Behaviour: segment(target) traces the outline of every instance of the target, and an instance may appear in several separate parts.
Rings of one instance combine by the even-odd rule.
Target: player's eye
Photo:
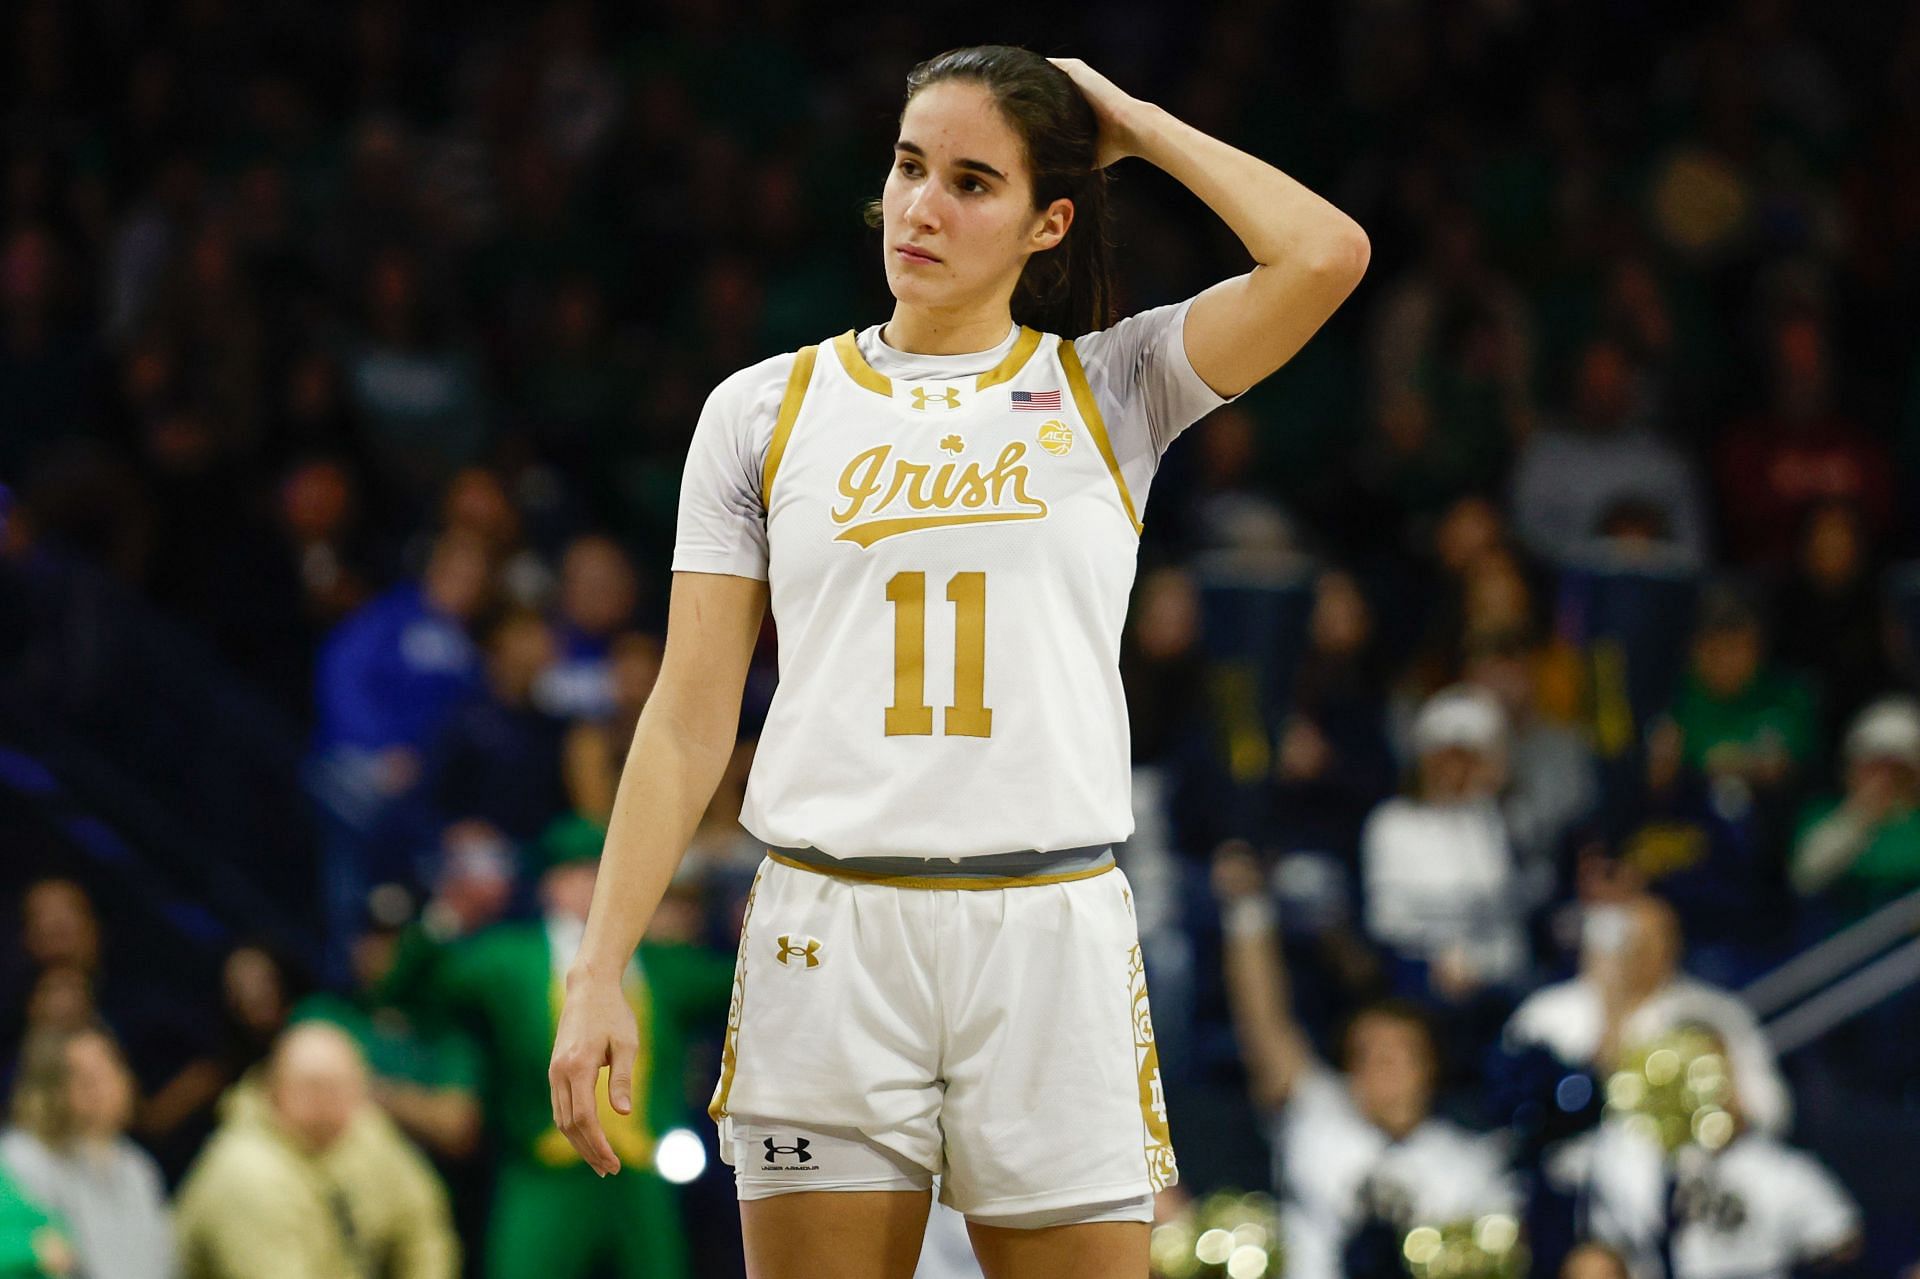
[[[908,158],[902,158],[897,163],[896,168],[903,176],[910,177],[916,176],[919,169],[917,162]]]
[[[969,193],[983,193],[989,190],[988,186],[977,177],[969,177],[962,180],[961,189]]]

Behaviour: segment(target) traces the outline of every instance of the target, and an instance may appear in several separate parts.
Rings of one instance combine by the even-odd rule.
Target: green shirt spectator
[[[1760,788],[1776,786],[1812,759],[1817,743],[1816,699],[1811,688],[1800,679],[1764,666],[1765,639],[1760,619],[1749,603],[1728,588],[1710,590],[1702,602],[1700,622],[1693,641],[1691,670],[1671,711],[1672,728],[1678,730],[1678,760],[1713,777],[1735,779]],[[1654,767],[1658,784],[1664,749],[1656,742]]]
[[[1794,888],[1804,896],[1826,894],[1848,916],[1859,916],[1920,887],[1920,704],[1907,697],[1887,697],[1868,705],[1856,718],[1846,737],[1845,795],[1810,805],[1802,820],[1791,867]]]

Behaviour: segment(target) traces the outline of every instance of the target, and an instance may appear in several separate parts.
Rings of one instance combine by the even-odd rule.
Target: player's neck
[[[1004,340],[1012,323],[1010,312],[1004,304],[982,308],[919,308],[897,303],[892,317],[882,328],[880,337],[889,347],[906,353],[928,355],[955,355],[990,350]]]

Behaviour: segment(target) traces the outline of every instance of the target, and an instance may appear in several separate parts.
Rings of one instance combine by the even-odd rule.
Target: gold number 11
[[[885,735],[932,735],[932,709],[925,701],[926,573],[902,570],[887,582],[886,597],[894,606],[895,659],[893,704],[885,709]],[[949,580],[945,597],[956,606],[954,705],[945,709],[943,731],[948,736],[990,737],[992,710],[984,706],[984,669],[986,582],[984,572],[959,572]]]

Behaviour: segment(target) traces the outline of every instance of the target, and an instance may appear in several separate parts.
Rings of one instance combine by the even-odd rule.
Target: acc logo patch
[[[1041,447],[1051,454],[1057,456],[1063,456],[1070,452],[1074,442],[1074,432],[1063,422],[1056,419],[1043,422],[1038,430],[1037,440]]]
[[[819,955],[823,944],[813,937],[782,934],[777,939],[778,950],[776,958],[782,965],[801,964],[808,969],[817,968],[823,962]]]

